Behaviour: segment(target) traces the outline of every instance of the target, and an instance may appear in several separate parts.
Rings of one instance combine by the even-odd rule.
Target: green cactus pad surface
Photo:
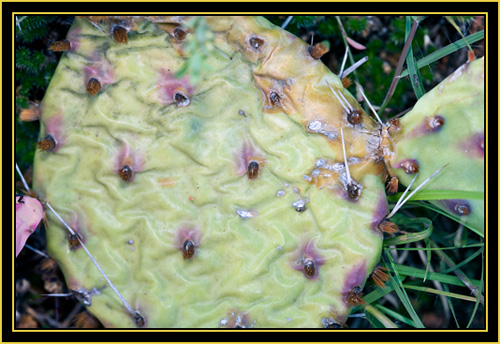
[[[395,174],[404,185],[408,185],[414,176],[405,166],[414,162],[418,165],[419,175],[415,185],[424,180],[440,168],[446,165],[444,169],[425,186],[424,190],[448,190],[472,192],[477,194],[484,193],[484,152],[485,148],[484,115],[484,57],[463,65],[419,100],[411,111],[400,119],[400,130],[393,137],[395,147],[394,154],[390,160],[391,173]],[[446,199],[432,202],[445,211],[459,218],[479,233],[484,235],[484,199]]]
[[[144,321],[137,321],[116,296],[82,248],[50,212],[47,236],[49,253],[58,261],[71,290],[93,290],[88,309],[108,327],[193,328],[239,327],[272,328],[316,328],[345,322],[352,308],[348,298],[353,289],[362,288],[380,258],[383,237],[377,226],[387,212],[379,132],[375,121],[367,116],[338,78],[309,53],[309,45],[261,18],[247,17],[206,18],[212,32],[204,43],[196,42],[197,33],[186,18],[149,17],[145,18],[77,18],[67,36],[72,48],[63,55],[41,105],[41,137],[50,149],[36,151],[34,188],[80,236],[101,267],[132,308],[140,313]],[[190,73],[178,74],[199,51],[206,51],[195,79]],[[363,120],[352,125],[342,104],[359,112]],[[126,43],[112,36],[117,25],[128,30]],[[346,140],[344,158],[340,129]]]

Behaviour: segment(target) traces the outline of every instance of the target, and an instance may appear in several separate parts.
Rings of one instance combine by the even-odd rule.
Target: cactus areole
[[[70,48],[63,55],[41,105],[41,138],[51,137],[46,149],[36,151],[34,188],[73,229],[133,310],[126,308],[81,247],[70,245],[66,228],[49,212],[48,251],[59,263],[71,290],[96,290],[85,305],[106,327],[145,328],[318,328],[344,324],[354,305],[363,304],[361,289],[381,258],[383,234],[378,227],[388,212],[385,185],[389,167],[398,169],[397,151],[387,143],[387,132],[359,104],[303,41],[259,17],[208,17],[203,20],[211,30],[202,43],[196,42],[196,29],[189,25],[189,17],[140,17],[76,18],[67,37]],[[414,128],[415,134],[439,135],[452,120],[440,112],[426,122],[429,127]],[[188,61],[199,58],[196,51],[206,51],[202,64],[210,67],[178,74]],[[481,150],[474,135],[464,142],[477,157]],[[198,73],[196,84],[189,73]],[[194,44],[203,44],[198,50],[190,49]]]

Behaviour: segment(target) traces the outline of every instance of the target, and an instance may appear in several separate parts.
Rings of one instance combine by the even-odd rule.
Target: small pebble
[[[252,218],[257,216],[258,214],[258,213],[252,210],[237,209],[236,212],[240,217],[245,218]]]
[[[321,131],[321,135],[322,134],[327,137],[327,138],[331,140],[335,140],[337,138],[337,134],[335,132],[327,131]]]
[[[329,170],[334,171],[339,173],[344,171],[345,169],[345,165],[342,163],[335,163],[331,165],[327,165],[325,168]]]
[[[312,132],[317,132],[321,129],[322,125],[321,121],[317,120],[309,122],[308,126],[308,130]]]
[[[315,163],[315,167],[318,168],[324,167],[326,164],[326,159],[320,158],[321,159],[317,159]]]
[[[306,209],[306,204],[307,202],[301,199],[292,203],[291,205],[296,211],[301,212],[305,211]]]

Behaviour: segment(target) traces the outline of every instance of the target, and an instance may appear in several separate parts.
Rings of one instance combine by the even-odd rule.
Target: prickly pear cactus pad
[[[401,118],[392,138],[395,146],[394,154],[389,158],[391,170],[404,185],[408,185],[416,172],[420,172],[419,180],[423,180],[445,165],[445,169],[427,184],[426,190],[457,190],[484,193],[484,138],[484,57],[463,65],[419,100],[411,111]],[[484,199],[448,199],[434,202],[438,207],[456,216],[480,233],[484,234]]]
[[[345,322],[366,280],[380,259],[383,236],[377,226],[387,213],[384,166],[378,127],[343,86],[340,80],[323,65],[306,43],[261,18],[246,17],[205,18],[210,31],[206,36],[203,64],[210,67],[198,71],[196,84],[188,72],[180,77],[178,73],[196,53],[190,46],[196,34],[185,17],[109,18],[77,18],[67,36],[69,50],[64,53],[42,103],[40,146],[35,158],[34,190],[58,211],[62,218],[76,231],[114,285],[140,317],[132,315],[113,292],[76,239],[49,213],[48,251],[60,263],[69,287],[88,297],[88,309],[108,327],[192,328],[237,327],[305,328],[334,327]]]

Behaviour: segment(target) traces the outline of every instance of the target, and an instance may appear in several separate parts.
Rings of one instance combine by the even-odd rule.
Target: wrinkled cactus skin
[[[72,48],[64,53],[42,103],[40,138],[51,136],[56,142],[55,148],[35,153],[34,186],[36,193],[50,203],[77,233],[127,302],[145,318],[138,324],[106,283],[81,247],[69,245],[68,232],[51,213],[47,233],[48,251],[59,263],[72,290],[99,288],[88,308],[106,327],[191,328],[236,327],[274,328],[319,328],[329,319],[342,325],[353,307],[345,300],[351,291],[362,287],[380,259],[384,235],[376,227],[388,212],[385,190],[386,169],[380,128],[320,60],[310,56],[308,44],[260,17],[208,17],[206,21],[215,35],[208,58],[210,69],[202,71],[200,81],[193,85],[188,76],[175,77],[189,57],[185,45],[192,33],[178,34],[188,17],[150,17],[105,19],[77,18],[67,36]],[[360,122],[352,125],[332,89],[361,114]],[[345,149],[351,177],[358,193],[353,198],[347,185],[340,129],[345,137]],[[126,39],[113,40],[113,28],[118,24],[129,31]]]

